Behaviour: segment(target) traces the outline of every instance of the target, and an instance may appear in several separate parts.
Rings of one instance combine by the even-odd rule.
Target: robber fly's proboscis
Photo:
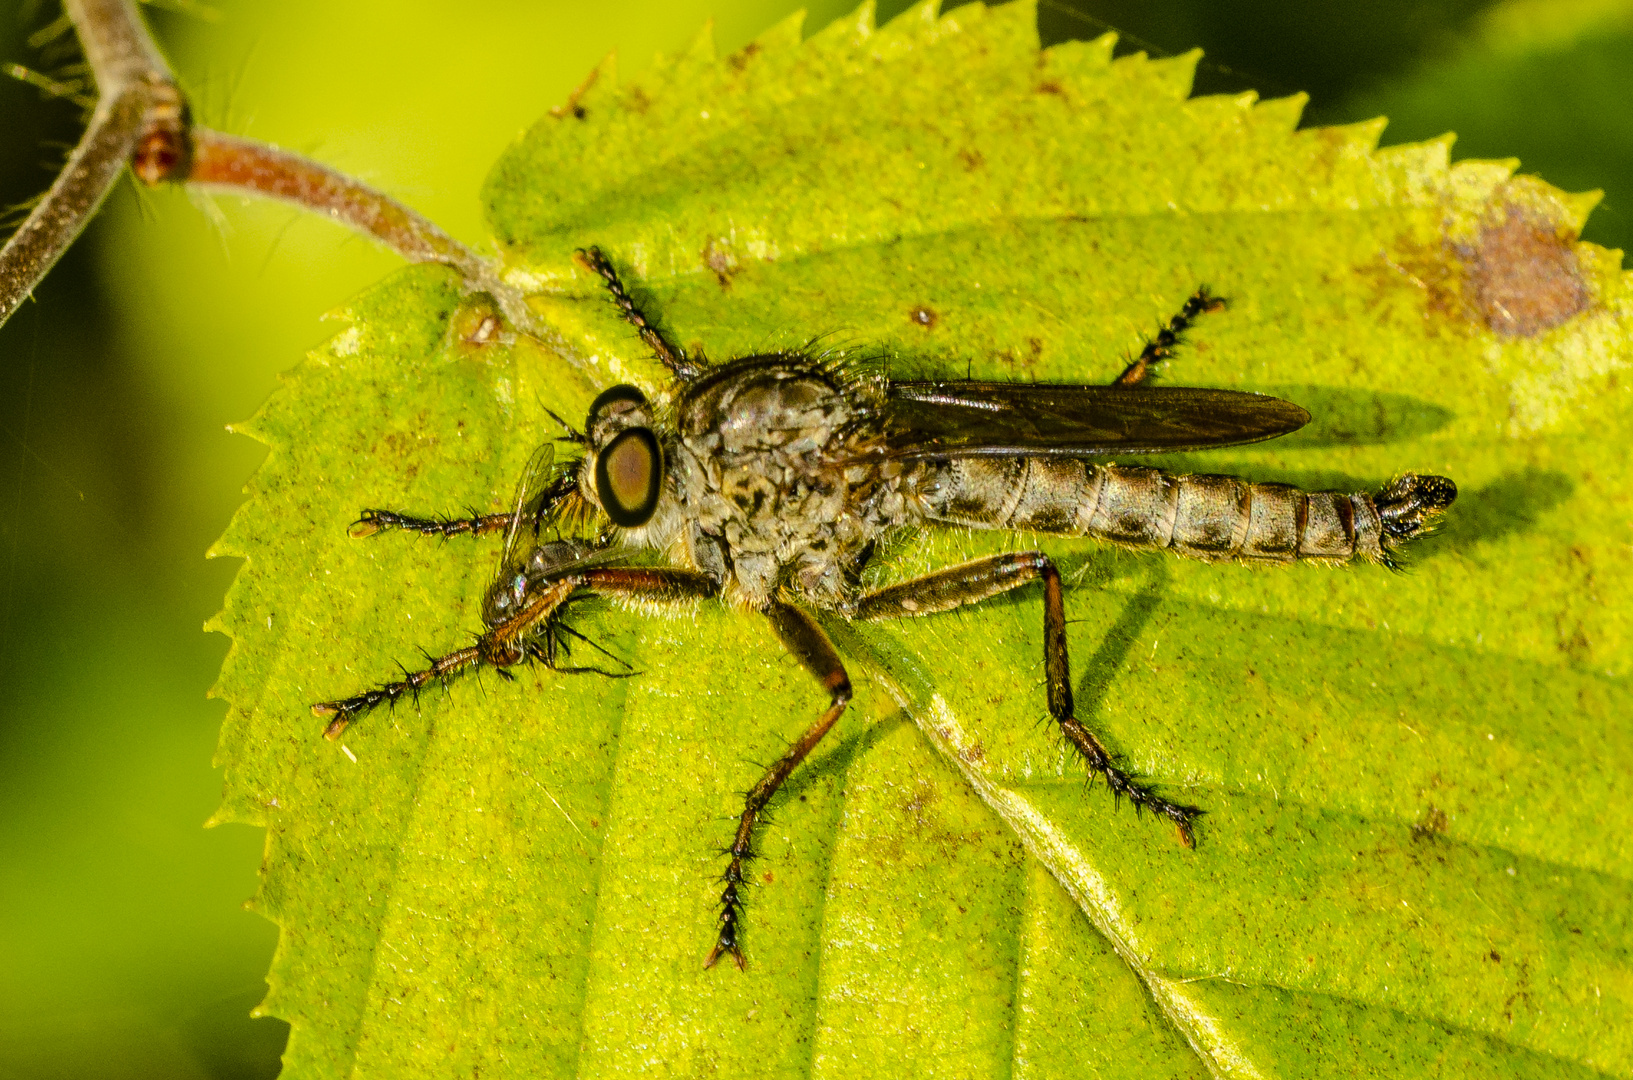
[[[507,513],[432,519],[389,510],[365,510],[351,532],[363,536],[394,529],[436,536],[504,534],[504,550],[483,606],[484,630],[472,645],[448,653],[401,679],[313,707],[332,738],[363,713],[480,665],[500,671],[533,659],[558,670],[630,675],[614,657],[587,668],[563,664],[567,647],[585,642],[562,618],[570,603],[596,594],[660,605],[716,598],[765,614],[777,636],[828,693],[828,706],[747,793],[727,859],[716,940],[705,965],[729,954],[742,967],[742,893],[756,825],[772,796],[841,717],[852,694],[846,666],[810,611],[869,621],[926,616],[973,604],[1034,582],[1042,583],[1046,706],[1067,740],[1116,794],[1170,822],[1183,846],[1193,847],[1199,808],[1171,800],[1120,767],[1114,754],[1074,715],[1061,578],[1053,562],[1039,550],[988,556],[873,591],[861,587],[861,572],[878,544],[898,529],[940,525],[1092,537],[1128,548],[1162,550],[1205,561],[1396,565],[1400,547],[1429,530],[1457,495],[1451,479],[1406,473],[1375,493],[1326,492],[1214,475],[1184,475],[1099,459],[1246,444],[1293,432],[1310,419],[1302,407],[1273,397],[1240,391],[1149,386],[1149,376],[1197,318],[1224,303],[1199,289],[1111,386],[1078,386],[968,381],[892,381],[837,360],[796,352],[755,355],[716,364],[682,352],[638,309],[608,258],[593,248],[577,253],[582,266],[602,279],[614,303],[673,377],[654,397],[631,385],[612,386],[594,399],[582,432],[566,429],[579,454],[558,464],[548,444],[535,456]],[[600,527],[591,540],[563,538],[558,528],[567,520]],[[669,565],[631,565],[642,550],[663,554]]]

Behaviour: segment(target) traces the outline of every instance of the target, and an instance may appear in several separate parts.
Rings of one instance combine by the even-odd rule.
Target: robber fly
[[[973,604],[1037,581],[1042,585],[1047,707],[1067,740],[1116,794],[1172,823],[1182,844],[1192,847],[1198,808],[1171,801],[1121,768],[1105,745],[1074,715],[1061,580],[1054,563],[1039,550],[989,556],[869,592],[859,578],[878,541],[906,526],[943,525],[1095,537],[1131,549],[1163,549],[1206,561],[1394,564],[1397,548],[1427,531],[1456,496],[1446,477],[1404,474],[1377,493],[1306,492],[1288,485],[1094,462],[1092,458],[1254,443],[1294,431],[1310,419],[1302,408],[1272,397],[1240,391],[1142,386],[1196,318],[1224,303],[1199,289],[1110,387],[962,381],[887,381],[799,351],[754,355],[715,365],[684,353],[641,313],[601,250],[578,251],[581,266],[601,277],[619,310],[674,378],[655,400],[633,385],[612,386],[594,399],[583,433],[567,429],[583,456],[555,467],[541,453],[512,512],[459,519],[415,517],[389,510],[364,510],[353,535],[398,529],[436,536],[505,532],[505,555],[482,609],[486,629],[476,641],[397,681],[313,707],[334,739],[356,716],[475,666],[504,669],[533,658],[556,668],[570,631],[561,618],[570,602],[597,594],[661,605],[713,598],[766,615],[779,639],[829,694],[829,705],[747,793],[725,870],[717,939],[705,966],[728,953],[741,968],[742,891],[756,823],[773,795],[841,717],[853,692],[846,668],[811,608],[862,621],[924,616]],[[539,541],[541,525],[577,515],[605,523],[597,539]],[[627,558],[642,548],[661,552],[668,566],[629,565]]]

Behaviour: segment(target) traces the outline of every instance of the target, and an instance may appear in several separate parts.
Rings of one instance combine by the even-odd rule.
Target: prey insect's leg
[[[730,953],[740,970],[745,963],[740,940],[742,908],[743,863],[753,855],[751,845],[754,826],[769,800],[840,718],[851,697],[851,683],[841,660],[828,637],[808,614],[790,605],[775,601],[767,613],[782,643],[832,696],[828,708],[778,759],[747,794],[739,825],[729,852],[731,860],[724,875],[725,888],[721,897],[720,929],[716,943],[704,965],[711,968],[723,954]]]
[[[626,321],[637,328],[642,339],[664,365],[677,375],[687,377],[697,374],[699,369],[679,347],[670,343],[637,306],[625,289],[615,269],[597,246],[575,251],[585,266],[602,277]]]
[[[1046,556],[1036,551],[992,556],[906,581],[862,597],[854,617],[869,620],[931,614],[973,604],[1041,578],[1044,586],[1045,666],[1048,708],[1069,742],[1080,752],[1091,770],[1103,776],[1114,793],[1173,822],[1185,847],[1194,847],[1193,820],[1203,812],[1196,808],[1167,801],[1117,766],[1108,748],[1074,716],[1061,582],[1058,571]]]
[[[1117,386],[1137,386],[1149,378],[1151,365],[1170,358],[1181,336],[1199,315],[1224,309],[1226,301],[1210,294],[1204,285],[1196,291],[1151,341],[1147,342],[1139,355],[1112,383]]]
[[[428,668],[348,698],[314,704],[311,709],[315,716],[332,718],[324,734],[331,740],[338,737],[353,719],[381,704],[393,704],[405,694],[413,696],[433,680],[446,680],[469,668],[485,664],[501,671],[539,653],[524,638],[557,610],[575,590],[586,589],[606,595],[637,597],[662,603],[690,600],[714,595],[719,590],[712,578],[698,572],[666,568],[596,567],[567,573],[540,586],[516,613],[482,634],[474,645],[434,659]]]

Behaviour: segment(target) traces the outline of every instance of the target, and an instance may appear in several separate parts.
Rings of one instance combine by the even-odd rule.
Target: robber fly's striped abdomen
[[[1164,549],[1204,561],[1287,562],[1303,559],[1335,564],[1357,560],[1387,562],[1393,547],[1420,533],[1431,517],[1451,504],[1456,487],[1444,477],[1406,475],[1378,493],[1309,492],[1280,483],[1254,483],[1230,476],[1173,474],[1154,468],[1091,464],[1075,458],[975,457],[946,461],[933,491],[926,492],[925,503],[932,520],[978,528],[1013,529],[1092,537],[1136,549]]]

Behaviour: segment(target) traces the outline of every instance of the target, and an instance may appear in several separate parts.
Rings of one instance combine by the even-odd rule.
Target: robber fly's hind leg
[[[776,601],[767,612],[782,643],[830,694],[830,705],[766,772],[747,794],[736,834],[728,851],[730,862],[724,876],[717,942],[704,964],[711,968],[722,955],[729,954],[740,969],[745,965],[741,945],[742,895],[744,863],[752,856],[753,829],[769,800],[840,718],[850,700],[852,687],[846,670],[831,641],[808,614],[790,605]]]
[[[1193,822],[1203,811],[1165,799],[1118,767],[1106,746],[1075,717],[1070,680],[1061,579],[1055,566],[1043,553],[1033,551],[993,556],[912,579],[862,597],[855,618],[873,620],[931,614],[973,604],[1041,579],[1044,587],[1045,667],[1048,709],[1069,742],[1080,752],[1090,769],[1105,779],[1114,793],[1173,823],[1184,846],[1194,847]]]
[[[616,270],[600,249],[593,246],[575,252],[584,266],[601,277],[625,320],[637,329],[643,341],[669,370],[678,376],[689,377],[697,374],[701,370],[680,347],[670,342],[657,327],[640,309],[626,290]]]
[[[1211,294],[1205,285],[1197,289],[1181,308],[1144,347],[1139,355],[1111,384],[1117,386],[1137,386],[1148,380],[1152,366],[1171,357],[1183,334],[1201,314],[1223,310],[1227,301]]]

